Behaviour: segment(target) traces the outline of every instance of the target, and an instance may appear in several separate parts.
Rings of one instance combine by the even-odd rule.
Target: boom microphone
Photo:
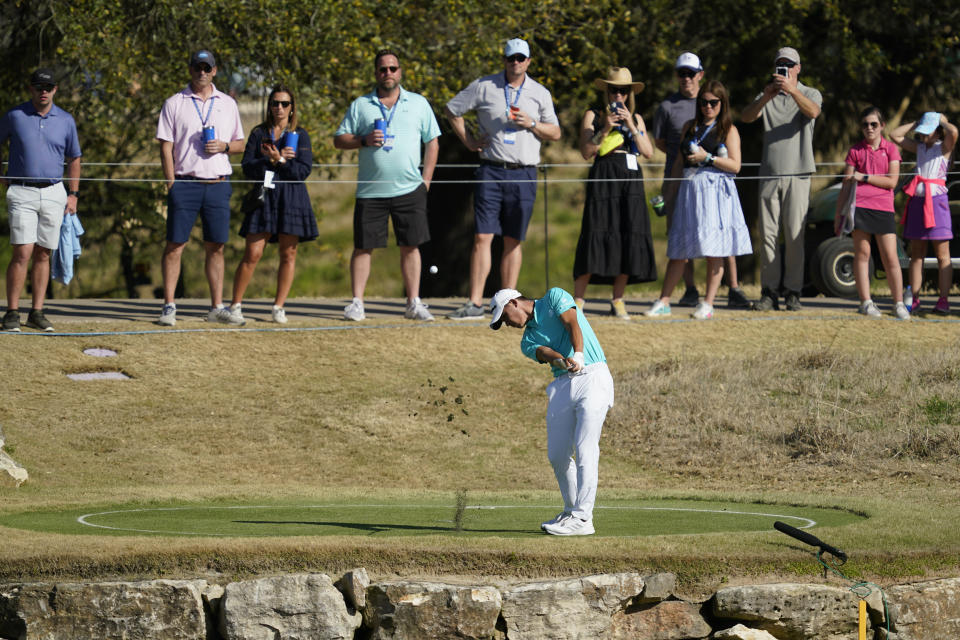
[[[815,536],[807,532],[803,531],[779,521],[774,521],[774,527],[775,529],[800,541],[811,546],[818,547],[820,551],[828,553],[839,559],[844,564],[847,560],[847,554],[840,550],[832,546],[827,544]]]

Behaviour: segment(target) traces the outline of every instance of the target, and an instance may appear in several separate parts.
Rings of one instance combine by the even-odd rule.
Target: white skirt
[[[752,247],[749,230],[746,225],[733,175],[712,167],[695,168],[689,167],[684,169],[684,179],[679,189],[668,239],[668,259],[688,259],[706,257],[722,257],[752,254]]]

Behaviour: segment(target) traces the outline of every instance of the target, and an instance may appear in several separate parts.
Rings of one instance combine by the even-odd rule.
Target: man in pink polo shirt
[[[162,167],[168,191],[167,240],[162,259],[164,303],[158,324],[172,327],[176,322],[175,287],[180,274],[182,252],[198,215],[201,217],[206,258],[205,271],[211,292],[211,309],[206,317],[207,321],[242,325],[242,320],[231,315],[222,302],[224,271],[223,247],[229,235],[231,185],[228,178],[232,172],[229,155],[243,152],[244,135],[236,102],[228,95],[217,90],[213,83],[217,70],[215,58],[208,50],[201,50],[192,55],[189,62],[190,84],[164,102],[158,123],[157,138],[160,142]]]

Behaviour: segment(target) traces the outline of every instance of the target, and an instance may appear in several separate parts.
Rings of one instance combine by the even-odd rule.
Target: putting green
[[[443,535],[513,537],[542,536],[538,523],[556,515],[557,507],[520,499],[501,504],[488,499],[473,505],[469,499],[459,509],[453,496],[448,501],[388,502],[303,502],[279,501],[273,504],[231,503],[227,502],[117,505],[55,511],[26,512],[0,516],[0,526],[62,534],[233,537],[325,536],[338,535],[394,536]],[[594,522],[598,536],[620,537],[762,531],[771,530],[776,519],[803,530],[823,526],[841,526],[862,520],[861,516],[837,509],[815,507],[688,500],[607,500],[595,507]]]

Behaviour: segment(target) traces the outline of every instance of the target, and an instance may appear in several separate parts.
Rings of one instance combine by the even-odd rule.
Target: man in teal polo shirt
[[[335,134],[334,146],[339,149],[359,149],[359,167],[354,218],[354,248],[350,265],[353,301],[345,308],[344,319],[357,321],[365,319],[363,295],[369,275],[373,249],[387,246],[387,217],[392,219],[397,242],[401,250],[401,269],[407,296],[406,318],[425,321],[434,319],[419,297],[421,262],[419,245],[430,240],[426,211],[428,190],[438,156],[440,130],[430,105],[424,97],[400,88],[402,73],[396,53],[381,49],[375,57],[376,90],[353,101]],[[421,144],[425,145],[422,175],[419,169],[421,158]],[[376,121],[382,121],[379,129]]]
[[[498,330],[502,323],[524,329],[520,351],[537,362],[550,364],[554,379],[547,387],[548,406],[546,419],[548,458],[554,470],[564,503],[563,511],[540,526],[548,534],[561,536],[592,535],[595,531],[592,519],[598,481],[599,441],[604,420],[614,401],[614,386],[602,349],[589,323],[568,291],[552,287],[542,299],[530,300],[514,289],[501,289],[491,299],[492,329]]]

